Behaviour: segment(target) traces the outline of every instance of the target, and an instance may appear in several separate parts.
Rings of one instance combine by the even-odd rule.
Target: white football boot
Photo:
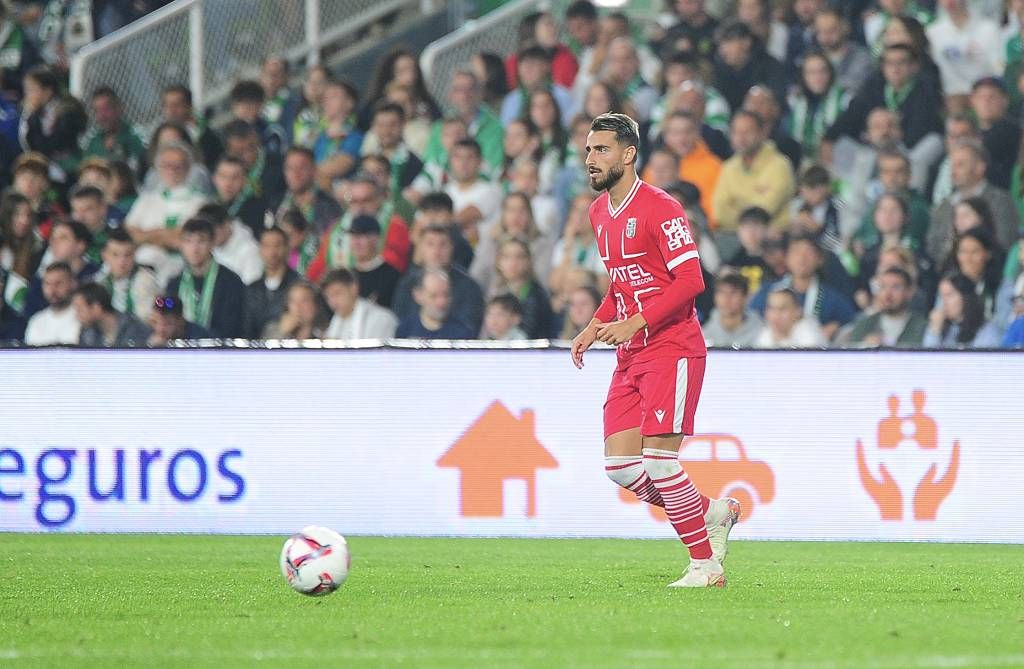
[[[725,587],[727,582],[724,569],[718,560],[712,558],[703,560],[691,560],[686,572],[679,580],[669,584],[669,588],[682,587],[700,588],[711,587]]]
[[[731,529],[741,517],[742,509],[739,501],[733,498],[726,497],[719,499],[711,499],[707,513],[704,517],[708,536],[714,559],[720,563],[724,563],[728,552],[728,540]]]

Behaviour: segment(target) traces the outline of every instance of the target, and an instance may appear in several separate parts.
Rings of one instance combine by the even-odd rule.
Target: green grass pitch
[[[728,564],[729,586],[723,590],[668,590],[665,585],[679,576],[684,549],[675,541],[350,538],[354,566],[346,586],[327,598],[307,598],[292,592],[278,572],[277,559],[283,537],[34,535],[0,534],[0,667],[250,667],[581,668],[828,668],[1024,667],[1024,547],[988,545],[733,542]]]

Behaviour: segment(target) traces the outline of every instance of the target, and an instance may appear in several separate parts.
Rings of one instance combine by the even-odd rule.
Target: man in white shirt
[[[805,319],[797,296],[791,288],[776,288],[768,294],[765,312],[766,324],[754,342],[754,346],[760,348],[808,348],[824,346],[826,342],[819,324],[814,319]]]
[[[329,272],[323,281],[323,294],[333,313],[326,335],[329,338],[342,339],[385,339],[393,337],[398,323],[396,318],[392,312],[364,298],[359,297],[359,286],[357,277],[349,269],[341,268]]]
[[[213,256],[217,262],[238,274],[244,284],[248,285],[262,276],[264,267],[260,255],[260,249],[249,228],[234,217],[231,217],[225,208],[217,204],[207,204],[200,208],[197,216],[208,219],[214,226],[214,241]]]
[[[42,291],[48,307],[32,316],[28,323],[25,335],[25,343],[30,346],[41,346],[78,343],[81,327],[74,310],[71,306],[71,299],[76,283],[70,266],[64,262],[56,262],[47,267],[42,278]]]
[[[943,91],[949,102],[951,98],[957,101],[953,109],[963,109],[974,82],[982,78],[1000,74],[999,63],[1002,40],[999,26],[993,21],[974,14],[968,7],[966,0],[940,0],[939,5],[944,11],[940,12],[939,17],[927,30],[932,56],[939,68],[942,81]]]
[[[161,145],[155,158],[156,169],[159,176],[160,188],[140,195],[126,217],[125,228],[139,246],[136,255],[137,261],[153,268],[161,285],[165,285],[170,278],[180,273],[184,268],[184,263],[176,251],[181,225],[195,214],[206,201],[206,196],[188,187],[188,176],[192,163],[192,155],[188,146],[178,142],[169,142]]]
[[[452,198],[456,221],[468,241],[475,243],[480,237],[497,219],[500,214],[502,191],[498,185],[487,181],[481,177],[482,157],[480,146],[475,140],[469,138],[457,141],[451,150],[450,161],[452,180],[444,190]]]

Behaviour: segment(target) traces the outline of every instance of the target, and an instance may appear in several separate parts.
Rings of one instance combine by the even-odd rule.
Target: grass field
[[[0,534],[0,667],[249,667],[598,668],[803,668],[1024,667],[1024,547],[975,545],[734,542],[729,562],[729,588],[686,592],[665,588],[681,571],[683,548],[672,541],[352,538],[353,568],[348,584],[332,596],[316,599],[293,594],[277,571],[281,539],[275,537],[22,535]]]

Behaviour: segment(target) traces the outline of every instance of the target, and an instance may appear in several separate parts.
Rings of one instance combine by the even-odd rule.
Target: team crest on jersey
[[[636,234],[637,220],[636,218],[628,218],[626,227],[625,232],[626,237],[631,239],[635,237]]]

